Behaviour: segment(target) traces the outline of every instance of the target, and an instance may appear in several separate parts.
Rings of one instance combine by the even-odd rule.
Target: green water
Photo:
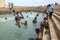
[[[24,11],[23,13],[24,19],[21,19],[21,22],[24,22],[26,20],[28,24],[29,25],[25,26],[22,24],[21,23],[21,28],[18,28],[15,24],[14,15],[12,14],[9,15],[9,14],[0,15],[0,40],[29,40],[29,38],[36,38],[36,36],[35,29],[39,27],[40,27],[39,24],[42,20],[43,22],[43,17],[42,13],[40,13],[37,19],[37,23],[35,24],[32,23],[32,21],[35,17],[37,13],[38,12],[32,12],[32,15],[31,12],[25,13]],[[3,19],[6,17],[7,17],[7,20]],[[28,15],[30,17],[25,17]]]

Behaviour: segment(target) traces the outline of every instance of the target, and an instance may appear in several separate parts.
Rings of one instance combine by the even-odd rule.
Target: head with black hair
[[[48,4],[47,7],[50,7],[52,5]]]

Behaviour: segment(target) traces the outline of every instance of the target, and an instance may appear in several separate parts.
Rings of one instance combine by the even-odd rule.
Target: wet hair
[[[15,12],[15,10],[12,11]]]
[[[7,20],[7,18],[4,19]]]
[[[48,4],[47,7],[50,7],[52,5]]]

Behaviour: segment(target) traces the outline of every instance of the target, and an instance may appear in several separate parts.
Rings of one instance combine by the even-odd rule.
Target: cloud
[[[36,2],[42,2],[44,0],[33,0]]]
[[[53,0],[55,1],[51,0],[5,0],[6,3],[4,4],[8,5],[9,1],[10,2],[14,3],[14,5],[19,5],[19,6],[23,5],[26,6],[24,5],[28,6],[31,5],[29,6],[33,6],[44,5],[51,4],[56,2],[60,3],[60,0]]]

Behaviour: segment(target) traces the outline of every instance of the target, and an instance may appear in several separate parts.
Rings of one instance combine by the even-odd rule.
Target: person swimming
[[[7,20],[7,18],[4,19]]]
[[[33,21],[34,24],[37,23],[37,17],[35,17]]]
[[[20,24],[25,24],[23,25],[27,26],[27,21],[25,21],[25,23],[20,22],[22,23]]]
[[[13,13],[14,17],[15,15],[15,10],[13,10],[14,15]]]
[[[27,25],[27,21],[25,21],[24,25],[26,26]]]
[[[35,16],[40,16],[38,14]]]

